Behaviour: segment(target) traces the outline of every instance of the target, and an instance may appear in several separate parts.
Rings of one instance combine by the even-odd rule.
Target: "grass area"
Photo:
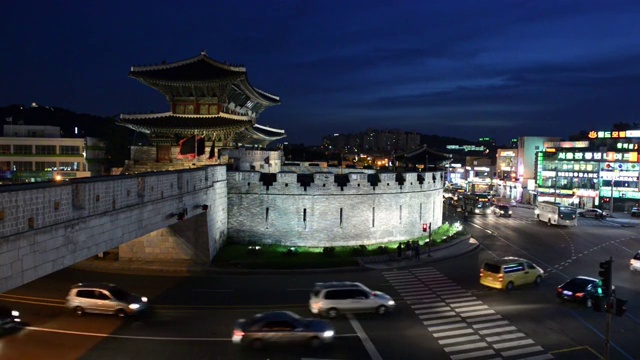
[[[348,267],[358,265],[356,257],[372,256],[390,254],[395,254],[398,243],[419,241],[421,249],[425,249],[428,239],[428,233],[426,235],[404,241],[370,245],[327,247],[320,248],[316,247],[308,247],[273,245],[266,245],[230,243],[223,246],[215,257],[212,264],[219,267],[230,268],[255,269],[298,269]],[[432,249],[446,242],[467,234],[459,224],[450,224],[446,223],[432,232]]]

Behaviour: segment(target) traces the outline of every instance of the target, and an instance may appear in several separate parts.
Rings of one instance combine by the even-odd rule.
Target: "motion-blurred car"
[[[480,270],[480,284],[499,289],[511,290],[516,286],[528,284],[532,284],[539,285],[544,275],[544,271],[533,263],[527,260],[515,257],[505,257],[484,262]]]
[[[248,319],[239,319],[235,324],[232,335],[232,343],[259,349],[268,344],[300,344],[315,347],[331,342],[333,340],[335,333],[333,326],[325,320],[304,318],[290,311],[276,311],[258,314]]]
[[[129,315],[136,315],[148,310],[148,299],[143,296],[133,294],[113,284],[101,283],[80,283],[72,286],[66,298],[66,306],[74,311],[76,315],[81,316],[85,313],[92,313],[115,314],[121,317]]]
[[[355,282],[329,282],[325,283],[316,283],[314,288],[310,294],[309,308],[312,313],[322,315],[333,319],[341,313],[366,312],[373,312],[382,315],[394,309],[396,305],[395,301],[388,295],[382,292],[371,290],[361,283]]]
[[[633,271],[640,271],[640,251],[639,251],[631,258],[630,263],[630,270]]]
[[[630,211],[631,216],[638,217],[636,216],[640,216],[640,208],[636,207],[634,207],[633,209],[632,207],[631,213]]]
[[[599,209],[591,208],[587,208],[589,209],[585,209],[582,211],[578,212],[578,215],[582,217],[589,217],[601,219],[609,216],[609,212],[607,211],[603,211]]]
[[[511,208],[507,205],[495,205],[492,209],[493,214],[503,217],[510,217],[512,216],[512,212]]]
[[[0,304],[0,332],[14,327],[18,325],[21,321],[19,312]]]
[[[567,301],[583,303],[590,308],[593,304],[593,299],[597,297],[602,297],[602,287],[601,282],[597,279],[583,276],[579,276],[569,280],[557,287],[556,296],[562,301]]]

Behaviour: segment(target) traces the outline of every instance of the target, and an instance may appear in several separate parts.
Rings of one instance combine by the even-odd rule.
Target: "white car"
[[[605,218],[609,216],[609,212],[607,211],[603,211],[599,209],[593,208],[583,209],[585,210],[578,212],[578,215],[582,217],[603,218]]]
[[[362,284],[357,282],[330,282],[326,283],[316,283],[314,288],[310,295],[309,306],[311,313],[318,315],[334,318],[341,313],[366,312],[374,312],[381,315],[385,314],[395,308],[396,304],[390,296],[381,292],[371,290]]]
[[[630,261],[630,270],[633,271],[640,271],[640,251],[638,251]]]

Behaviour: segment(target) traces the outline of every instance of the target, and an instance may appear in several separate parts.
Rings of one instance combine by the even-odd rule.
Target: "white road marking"
[[[377,351],[375,347],[359,323],[352,314],[347,314],[347,317],[352,326],[360,338],[362,342],[369,354],[372,360],[382,360],[381,355]]]
[[[192,289],[192,291],[209,292],[232,292],[236,290],[228,289]]]

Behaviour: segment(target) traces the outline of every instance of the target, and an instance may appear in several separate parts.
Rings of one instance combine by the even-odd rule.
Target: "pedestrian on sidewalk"
[[[396,249],[397,249],[397,257],[399,261],[402,257],[402,243],[399,242]]]
[[[414,251],[415,259],[420,259],[420,246],[419,241],[416,241],[416,242],[413,248],[414,248]]]
[[[406,256],[407,258],[411,258],[412,256],[412,249],[411,242],[407,240],[405,244],[406,248]]]

